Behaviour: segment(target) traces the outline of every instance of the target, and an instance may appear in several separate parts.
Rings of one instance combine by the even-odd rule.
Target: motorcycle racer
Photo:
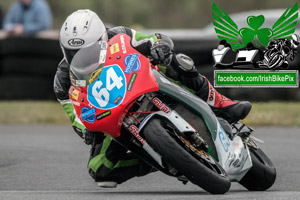
[[[250,111],[251,107],[250,103],[246,101],[241,102],[233,101],[217,92],[210,83],[207,78],[198,73],[191,58],[182,54],[175,54],[173,50],[174,45],[170,38],[162,34],[145,35],[134,30],[121,26],[107,29],[99,17],[93,12],[89,10],[78,10],[70,15],[66,20],[63,25],[60,32],[60,43],[64,56],[64,58],[59,65],[54,80],[54,90],[57,98],[64,108],[69,116],[75,131],[80,137],[84,138],[85,143],[92,146],[90,153],[90,159],[88,165],[88,169],[90,174],[101,187],[116,187],[116,185],[136,176],[143,176],[154,170],[149,166],[138,159],[126,149],[113,140],[108,135],[100,134],[95,134],[85,129],[79,118],[74,110],[71,99],[69,99],[68,92],[71,85],[69,74],[71,61],[73,57],[79,49],[87,47],[100,40],[106,41],[118,34],[122,33],[131,37],[131,46],[145,56],[149,57],[153,65],[158,65],[159,70],[174,80],[178,81],[189,89],[193,93],[208,103],[216,114],[231,123],[239,120],[245,118]],[[121,49],[115,49],[116,52]]]

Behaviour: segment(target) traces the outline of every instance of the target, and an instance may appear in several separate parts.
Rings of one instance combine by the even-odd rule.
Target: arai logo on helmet
[[[72,38],[74,39],[70,39],[68,42],[69,45],[73,47],[79,47],[83,45],[84,45],[85,41],[83,39],[77,38]]]

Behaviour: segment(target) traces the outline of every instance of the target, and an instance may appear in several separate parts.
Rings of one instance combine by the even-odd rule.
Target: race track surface
[[[114,189],[102,189],[98,188],[89,175],[86,168],[89,154],[89,149],[73,131],[71,127],[61,126],[8,126],[0,125],[0,199],[47,199],[70,199],[74,200],[85,199],[128,199],[132,200],[149,199],[221,199],[261,199],[300,199],[300,128],[257,128],[254,135],[264,140],[265,144],[261,145],[262,148],[271,159],[275,165],[277,170],[277,178],[276,182],[272,188],[265,192],[249,192],[237,183],[233,183],[229,192],[224,195],[211,195],[190,183],[184,185],[175,179],[158,172],[142,177],[130,180]]]

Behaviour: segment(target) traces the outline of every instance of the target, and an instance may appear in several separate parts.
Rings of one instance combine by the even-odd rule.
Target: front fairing
[[[95,76],[91,76],[92,81],[85,79],[87,84],[85,85],[74,85],[70,88],[69,95],[73,102],[74,107],[78,116],[88,130],[93,131],[106,133],[114,137],[120,136],[120,131],[123,119],[131,105],[137,98],[143,94],[159,90],[158,89],[158,85],[151,71],[151,65],[148,58],[145,57],[135,50],[130,43],[130,37],[124,34],[118,34],[108,41],[106,52],[105,61],[101,71]],[[99,61],[102,60],[101,55],[99,55]]]

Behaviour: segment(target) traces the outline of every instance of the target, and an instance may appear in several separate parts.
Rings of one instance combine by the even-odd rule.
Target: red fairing
[[[128,110],[137,98],[143,94],[155,91],[158,91],[158,85],[151,71],[152,66],[147,58],[133,48],[130,43],[131,38],[124,34],[118,34],[108,41],[108,47],[104,66],[98,80],[88,86],[80,87],[72,86],[69,91],[69,96],[72,101],[77,114],[87,129],[91,131],[102,132],[111,135],[112,137],[116,137],[120,136],[122,122]]]

